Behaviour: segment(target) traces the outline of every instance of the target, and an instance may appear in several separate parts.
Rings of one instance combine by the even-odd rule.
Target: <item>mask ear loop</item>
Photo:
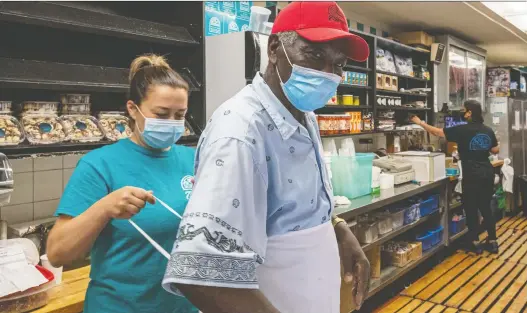
[[[285,49],[285,47],[282,41],[280,41],[285,55],[287,60],[291,67],[293,67],[292,63],[291,62]],[[281,83],[283,84],[283,81],[279,72],[278,67],[279,66],[275,65],[276,71],[279,77]]]
[[[145,121],[144,124],[144,128],[146,127],[146,123],[147,119],[144,115],[140,109],[137,104],[134,103],[135,106],[140,114],[141,114]],[[143,131],[140,131],[137,121],[134,121],[135,126],[141,135],[142,134],[144,133],[144,129]]]

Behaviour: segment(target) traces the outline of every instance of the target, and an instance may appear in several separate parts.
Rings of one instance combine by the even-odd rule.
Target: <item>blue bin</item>
[[[466,228],[466,217],[464,217],[459,220],[460,221],[450,221],[449,226],[449,233],[452,235],[458,234]]]
[[[440,226],[437,228],[429,231],[429,233],[433,235],[432,241],[434,246],[440,243],[442,239],[443,231],[444,230],[443,226]]]
[[[439,195],[433,195],[428,198],[420,203],[420,207],[421,217],[423,217],[431,214],[435,212],[439,209]]]
[[[426,251],[437,245],[442,241],[443,228],[444,227],[440,226],[438,228],[427,231],[426,233],[416,237],[416,240],[422,243],[423,249],[423,251]]]
[[[340,196],[344,196],[351,200],[371,193],[373,160],[375,155],[372,153],[356,153],[355,157],[333,156],[331,160],[332,184],[334,188],[334,194]]]

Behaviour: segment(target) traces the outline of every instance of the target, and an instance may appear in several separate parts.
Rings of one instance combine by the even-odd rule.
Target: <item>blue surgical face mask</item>
[[[299,66],[295,64],[292,64],[282,43],[282,47],[289,63],[292,67],[292,72],[290,78],[284,83],[281,78],[277,67],[276,68],[284,94],[294,107],[303,112],[311,112],[325,106],[330,98],[334,96],[338,86],[341,81],[341,77],[337,75]]]
[[[145,120],[143,132],[141,132],[136,124],[137,129],[142,135],[144,142],[150,147],[156,149],[166,149],[179,140],[185,132],[185,120],[171,120],[151,118],[146,118],[137,105],[136,106],[138,110]]]

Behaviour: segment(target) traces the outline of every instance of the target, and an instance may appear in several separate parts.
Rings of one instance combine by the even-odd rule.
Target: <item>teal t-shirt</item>
[[[91,281],[87,290],[84,313],[100,313],[104,312],[121,313],[193,313],[198,311],[187,299],[170,294],[162,288],[161,283],[168,261],[126,220],[113,219],[103,230],[93,245],[91,252]],[[68,183],[55,215],[78,216],[100,199],[112,192],[126,186],[132,186],[154,191],[155,196],[183,215],[192,187],[194,156],[195,150],[184,146],[173,145],[170,150],[156,153],[137,145],[127,138],[110,145],[90,152],[81,158]],[[170,252],[175,241],[180,221],[176,216],[158,203],[154,205],[147,204],[132,220],[166,250]]]

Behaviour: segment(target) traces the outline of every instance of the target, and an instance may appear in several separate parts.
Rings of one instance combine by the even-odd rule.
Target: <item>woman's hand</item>
[[[411,117],[410,120],[413,123],[419,125],[421,125],[422,121],[418,116],[415,115]]]
[[[344,282],[348,284],[353,284],[353,288],[354,292],[353,297],[355,301],[356,308],[359,309],[362,305],[369,292],[370,270],[370,264],[359,243],[349,228],[346,223],[341,222],[335,225],[335,230],[340,249],[341,259],[344,270]]]
[[[108,218],[119,219],[129,219],[138,213],[145,206],[147,202],[151,204],[155,204],[155,199],[152,191],[147,191],[143,189],[134,187],[126,186],[111,193],[102,199]]]

